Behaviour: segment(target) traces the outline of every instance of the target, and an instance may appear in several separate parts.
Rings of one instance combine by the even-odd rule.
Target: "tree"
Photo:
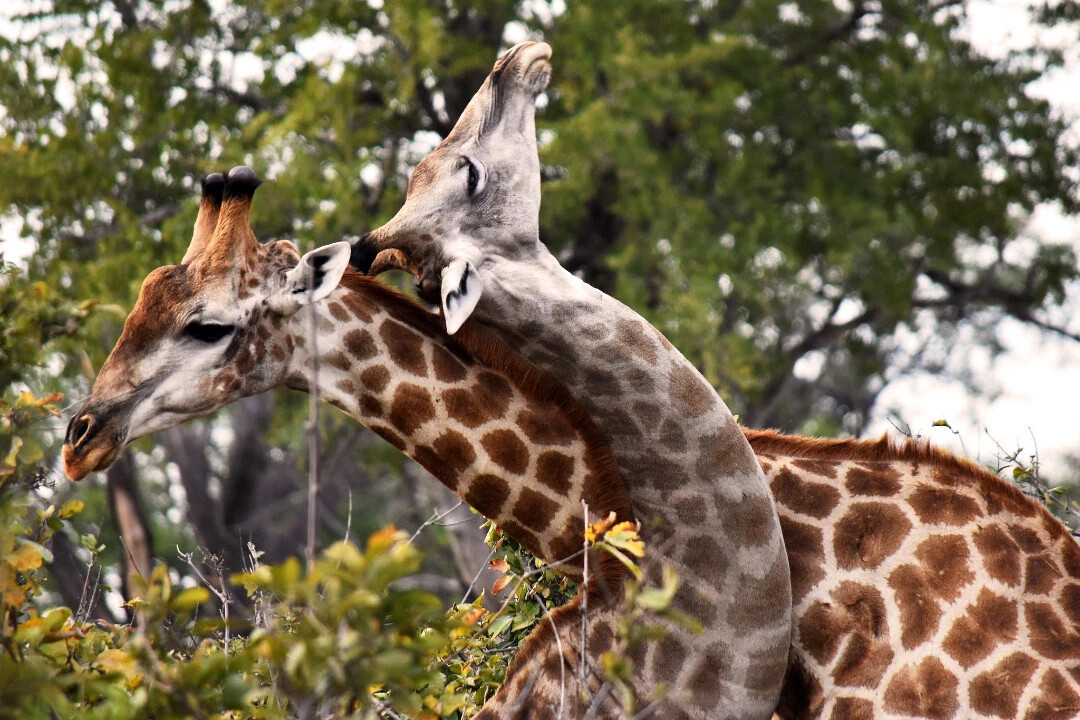
[[[67,283],[73,294],[129,304],[147,268],[179,258],[193,218],[193,177],[216,167],[247,161],[277,181],[261,196],[256,229],[262,237],[290,235],[305,245],[358,234],[397,210],[409,168],[452,124],[509,36],[525,30],[554,44],[556,73],[542,125],[546,172],[542,235],[586,279],[628,301],[661,327],[699,365],[749,424],[859,431],[895,356],[891,335],[921,311],[930,311],[946,336],[962,317],[986,329],[1003,314],[1068,335],[1046,317],[1077,272],[1076,258],[1066,246],[1042,245],[1020,253],[1023,218],[1038,204],[1051,201],[1073,214],[1079,200],[1067,172],[1078,156],[1063,138],[1065,127],[1025,86],[1062,62],[1060,53],[1037,47],[996,61],[982,56],[957,32],[965,17],[964,2],[740,3],[639,0],[575,3],[560,14],[544,3],[344,3],[328,0],[293,3],[234,2],[215,15],[207,2],[94,3],[66,0],[48,11],[18,14],[19,40],[5,41],[1,206],[23,217],[39,242],[33,273]],[[1040,28],[1068,22],[1077,14],[1075,2],[1032,13]],[[799,380],[791,371],[802,357],[819,361],[818,381]],[[95,329],[94,336],[114,338],[116,326]]]

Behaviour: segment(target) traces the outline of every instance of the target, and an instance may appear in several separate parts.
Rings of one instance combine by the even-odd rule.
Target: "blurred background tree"
[[[698,365],[747,424],[824,434],[861,432],[889,373],[942,369],[934,353],[902,352],[896,333],[927,312],[946,345],[961,321],[975,327],[975,342],[993,348],[995,323],[1005,316],[1077,339],[1052,319],[1079,267],[1070,246],[1034,242],[1020,232],[1034,207],[1050,202],[1067,215],[1078,213],[1077,149],[1066,140],[1067,124],[1026,88],[1064,61],[1060,52],[1039,46],[991,60],[973,48],[962,31],[968,4],[958,0],[804,0],[798,3],[727,0],[595,0],[591,2],[268,0],[55,0],[10,4],[0,51],[0,212],[35,244],[27,274],[59,295],[129,309],[148,270],[181,258],[195,218],[198,175],[246,162],[271,181],[259,192],[254,225],[259,238],[292,237],[304,248],[359,234],[389,218],[400,206],[410,168],[446,134],[503,47],[524,38],[544,38],[554,46],[554,78],[539,120],[544,168],[542,237],[570,269],[640,310]],[[114,471],[139,475],[158,555],[173,556],[175,544],[204,543],[233,567],[249,536],[276,558],[298,552],[303,401],[282,393],[243,402],[212,419],[136,444],[133,462]],[[326,410],[325,534],[339,536],[349,525],[362,535],[386,520],[416,528],[435,506],[448,507],[440,489],[373,436]],[[119,333],[122,312],[93,312],[42,371],[19,382],[78,399]],[[468,532],[478,521],[426,534],[457,561],[431,579],[447,593],[460,591],[485,555]],[[1066,1],[1032,10],[1033,26],[1075,32],[1080,3]]]

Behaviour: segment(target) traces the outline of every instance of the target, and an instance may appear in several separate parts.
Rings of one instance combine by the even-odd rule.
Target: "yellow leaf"
[[[43,559],[41,555],[36,548],[30,545],[22,545],[11,554],[7,559],[7,563],[17,571],[23,572],[36,569],[42,565]]]
[[[640,539],[638,532],[639,526],[635,523],[626,521],[618,524],[611,528],[605,535],[605,541],[641,559],[645,555],[644,544]]]
[[[466,625],[471,626],[475,624],[487,611],[483,608],[474,608],[469,611],[463,616],[462,620]]]
[[[108,649],[101,653],[95,661],[95,665],[107,672],[114,672],[129,676],[134,673],[136,665],[135,660],[125,651],[118,649]]]
[[[588,542],[592,543],[609,528],[615,523],[616,515],[613,510],[607,517],[595,523],[589,525],[585,532],[585,536]]]
[[[85,505],[83,500],[78,499],[73,499],[64,503],[61,508],[59,515],[63,518],[69,518],[79,513],[83,510]]]
[[[369,536],[367,543],[367,551],[384,551],[399,537],[399,532],[397,528],[391,524],[382,529],[376,531]]]
[[[504,576],[497,578],[493,584],[492,589],[492,594],[497,595],[501,593],[509,583],[512,577],[504,575]]]
[[[11,468],[16,467],[16,459],[19,452],[23,445],[23,441],[21,437],[15,436],[12,440],[12,444],[11,449],[7,456],[3,459],[3,464]]]

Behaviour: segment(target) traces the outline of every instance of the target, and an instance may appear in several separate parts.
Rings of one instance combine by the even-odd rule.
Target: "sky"
[[[1027,460],[1037,449],[1042,469],[1047,478],[1080,482],[1080,466],[1072,469],[1066,458],[1080,452],[1080,343],[1048,334],[1014,320],[1003,319],[995,331],[1005,350],[995,356],[962,340],[971,329],[962,330],[948,358],[949,369],[970,371],[972,386],[923,372],[889,378],[867,427],[866,435],[896,434],[898,426],[981,462],[992,462],[1000,453],[997,443],[1009,453],[1023,447],[1021,457]],[[1056,112],[1073,122],[1072,142],[1080,142],[1080,35],[1074,26],[1036,37],[1027,19],[1028,0],[978,0],[969,3],[966,31],[973,44],[991,57],[1038,42],[1064,47],[1068,61],[1064,68],[1047,75],[1028,89],[1032,94],[1049,99]],[[1070,243],[1080,254],[1080,218],[1065,218],[1055,207],[1045,206],[1035,211],[1024,233],[1033,242]],[[9,261],[24,258],[33,251],[33,243],[17,238],[23,223],[20,218],[0,215],[0,247]],[[933,338],[934,324],[927,315],[899,332],[900,346],[910,351]],[[1071,288],[1066,305],[1054,314],[1058,320],[1064,319],[1070,332],[1080,333],[1080,282]],[[813,363],[803,363],[796,372],[813,375]],[[9,35],[12,26],[0,17],[0,34]],[[933,427],[938,420],[946,420],[950,427]]]

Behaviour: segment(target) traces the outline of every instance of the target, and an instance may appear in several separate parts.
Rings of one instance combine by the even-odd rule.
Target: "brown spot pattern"
[[[1031,646],[1038,653],[1051,660],[1065,660],[1080,657],[1080,634],[1064,623],[1050,604],[1027,602],[1025,606],[1025,619],[1027,624]]]
[[[1043,677],[1039,687],[1040,695],[1034,702],[1026,715],[1025,720],[1073,720],[1080,715],[1080,697],[1069,685],[1066,679],[1056,670],[1050,669]]]
[[[868,700],[857,698],[839,698],[834,705],[835,706],[829,720],[873,720],[873,704]]]
[[[369,417],[381,417],[383,414],[382,404],[378,398],[371,394],[367,393],[363,393],[360,398],[359,403],[359,407],[362,414]]]
[[[986,658],[998,645],[1016,640],[1018,628],[1018,611],[1016,603],[985,588],[980,591],[974,604],[968,606],[966,613],[956,620],[943,641],[943,649],[965,669]]]
[[[898,567],[889,575],[888,584],[894,591],[894,599],[899,611],[901,630],[901,641],[904,648],[910,649],[921,644],[931,637],[937,628],[943,613],[940,604],[930,591],[921,569],[913,564],[906,564]]]
[[[347,372],[351,370],[353,366],[353,361],[348,358],[342,351],[335,350],[328,353],[324,356],[324,362],[329,366]]]
[[[527,446],[514,431],[507,429],[501,429],[488,432],[481,439],[481,444],[493,462],[510,472],[520,474],[524,472],[528,466],[529,454]]]
[[[793,520],[781,514],[780,523],[788,555],[793,605],[799,603],[813,587],[825,577],[825,571],[821,564],[824,553],[823,538],[820,530],[812,526]]]
[[[672,404],[677,409],[688,417],[699,417],[712,408],[716,401],[716,392],[704,382],[697,373],[688,366],[680,364],[670,373],[670,386],[669,390]]]
[[[982,567],[991,577],[1007,585],[1016,586],[1020,583],[1021,569],[1019,548],[1010,536],[998,525],[989,525],[978,530],[972,535],[976,548],[982,556]]]
[[[574,430],[559,411],[553,407],[544,407],[537,404],[519,413],[517,417],[517,424],[531,441],[540,445],[551,445],[564,446],[570,444],[575,437]]]
[[[481,474],[472,480],[464,495],[464,499],[472,506],[489,518],[496,518],[501,514],[502,508],[510,494],[509,486],[502,478],[489,474]]]
[[[388,319],[381,324],[379,331],[380,336],[386,345],[391,358],[398,366],[410,373],[422,377],[427,375],[427,368],[423,350],[423,337],[396,320]]]
[[[432,360],[434,372],[437,379],[445,383],[455,383],[463,381],[467,376],[467,371],[464,365],[448,351],[440,345],[435,345],[433,349]]]
[[[360,375],[360,380],[362,384],[373,392],[378,393],[384,389],[390,380],[390,374],[387,368],[381,365],[377,365],[365,369]]]
[[[773,507],[768,498],[760,496],[748,496],[735,507],[722,508],[722,525],[730,541],[739,546],[759,546],[771,540],[771,521],[775,514]]]
[[[564,493],[571,489],[571,480],[576,462],[574,458],[557,451],[545,451],[538,456],[537,477],[539,481],[557,492]]]
[[[350,319],[350,317],[344,306],[340,303],[336,301],[332,301],[328,303],[328,308],[332,316],[338,321],[343,322]]]
[[[922,521],[929,524],[945,524],[957,526],[966,524],[980,514],[979,506],[975,500],[954,488],[943,488],[921,483],[908,499],[909,504]]]
[[[807,481],[795,474],[785,466],[779,470],[771,481],[771,489],[776,502],[780,505],[788,507],[794,512],[818,519],[826,518],[841,500],[839,491],[825,484]]]
[[[358,360],[366,360],[375,356],[377,352],[376,344],[372,335],[366,329],[355,329],[346,333],[343,338],[343,344],[345,348],[352,356]]]
[[[559,509],[558,503],[531,488],[525,487],[521,492],[518,500],[515,504],[512,512],[515,517],[537,532],[542,532],[547,529]]]
[[[418,428],[425,423],[434,419],[436,415],[435,407],[427,390],[420,386],[412,383],[401,383],[395,391],[390,410],[389,419],[392,425],[407,436],[412,434]]]
[[[839,567],[848,570],[856,568],[874,569],[898,549],[912,528],[910,522],[901,510],[888,504],[868,502],[857,502],[852,504],[836,525],[834,536],[834,549]]]
[[[476,459],[476,452],[468,440],[460,433],[451,429],[447,429],[433,442],[433,447],[446,467],[456,474],[470,467]]]
[[[897,471],[886,466],[869,470],[855,465],[846,473],[845,486],[851,494],[888,497],[896,494],[900,488],[900,475]]]
[[[977,675],[969,684],[969,701],[973,710],[981,713],[1004,718],[1015,718],[1019,708],[1019,701],[1038,664],[1036,660],[1020,652],[1016,652],[1003,659],[991,669]]]
[[[889,682],[884,697],[884,707],[887,712],[927,718],[934,720],[948,720],[953,718],[958,707],[957,680],[937,658],[930,657],[925,659],[916,665],[908,665],[900,669]]]
[[[615,341],[631,354],[644,360],[650,364],[655,364],[657,360],[656,341],[648,335],[654,330],[642,321],[620,320],[617,325]]]

